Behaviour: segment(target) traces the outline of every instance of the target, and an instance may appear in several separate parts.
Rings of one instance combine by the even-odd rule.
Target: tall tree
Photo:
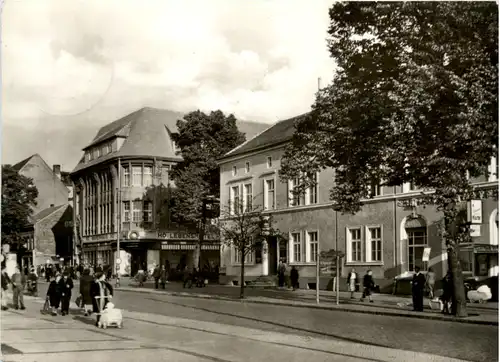
[[[370,197],[367,186],[375,182],[390,186],[411,182],[428,192],[421,196],[425,203],[435,205],[444,214],[443,235],[447,245],[449,265],[453,275],[455,315],[467,316],[461,268],[457,255],[457,243],[470,237],[465,229],[453,227],[462,201],[474,198],[474,191],[467,178],[487,174],[491,158],[498,153],[498,6],[493,2],[345,2],[333,5],[329,13],[331,21],[328,39],[329,50],[338,67],[332,84],[319,91],[311,113],[297,123],[295,134],[285,153],[281,173],[283,179],[294,177],[302,172],[314,172],[328,167],[336,169],[335,184],[331,190],[331,198],[343,213],[356,213],[362,206],[361,199]],[[302,177],[300,191],[311,184],[311,180]]]
[[[207,115],[199,110],[185,115],[183,120],[177,121],[178,133],[173,135],[174,140],[180,149],[180,154],[184,160],[174,167],[172,176],[175,184],[175,203],[172,207],[172,212],[177,220],[190,224],[203,223],[203,202],[209,195],[219,199],[220,191],[220,173],[217,159],[245,141],[245,136],[237,129],[236,119],[232,114],[227,116],[222,111],[214,111]],[[195,252],[194,263],[195,268],[199,266],[199,245]]]
[[[2,168],[2,201],[1,210],[2,214],[1,227],[2,243],[14,245],[18,243],[19,239],[19,234],[25,230],[31,223],[30,217],[32,216],[33,211],[32,207],[37,205],[36,199],[38,195],[38,191],[32,180],[20,174],[9,165],[4,165]]]

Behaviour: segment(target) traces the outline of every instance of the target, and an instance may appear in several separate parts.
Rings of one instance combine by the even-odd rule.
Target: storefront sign
[[[161,246],[162,251],[163,250],[195,250],[198,244],[194,243],[172,243],[164,242]],[[221,249],[219,244],[202,244],[201,249],[202,250],[213,250],[217,251]]]
[[[468,216],[468,222],[472,223],[473,224],[481,224],[482,222],[482,201],[480,200],[472,200],[470,201],[469,201],[467,206]]]
[[[158,239],[175,240],[199,240],[199,234],[197,233],[181,232],[161,231],[157,231],[156,234],[156,238]],[[214,235],[207,234],[204,236],[204,240],[218,240],[218,237]],[[149,236],[151,235],[147,235],[147,237]]]
[[[474,248],[474,253],[479,254],[487,254],[494,253],[494,254],[498,253],[498,246],[496,245],[488,245],[484,244],[486,245],[475,245]]]
[[[481,232],[480,225],[476,224],[471,224],[470,227],[470,236],[473,237],[479,237],[481,236]]]

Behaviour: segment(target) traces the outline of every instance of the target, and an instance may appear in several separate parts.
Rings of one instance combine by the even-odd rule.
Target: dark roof
[[[305,114],[288,119],[280,121],[271,126],[259,134],[243,143],[243,144],[235,148],[226,154],[222,159],[232,156],[243,154],[289,141],[292,137],[295,131],[295,123],[308,115],[309,113]]]
[[[167,110],[146,107],[134,112],[101,128],[94,139],[84,150],[115,137],[126,137],[125,141],[118,151],[103,156],[86,163],[84,155],[80,160],[78,164],[72,172],[74,173],[93,166],[118,157],[157,157],[181,161],[181,157],[175,154],[171,140],[171,133],[177,133],[177,121],[183,118],[183,114]],[[252,136],[268,125],[258,123],[237,121],[238,128],[248,136]]]
[[[19,162],[13,166],[12,166],[14,170],[18,172],[19,171],[35,156],[39,155],[38,154],[34,154],[23,160]]]
[[[70,205],[68,204],[62,204],[64,205],[60,205],[51,207],[44,209],[32,217],[33,223],[35,223],[48,216],[55,212],[63,207],[66,207]]]
[[[177,128],[176,124],[178,119],[182,119],[183,114],[167,110],[145,107],[121,118],[101,128],[98,132],[96,136],[90,144],[84,148],[84,150],[114,137],[128,137],[133,123],[140,119],[147,119],[150,121],[160,121],[165,123],[165,126],[169,128],[170,132],[177,132]]]

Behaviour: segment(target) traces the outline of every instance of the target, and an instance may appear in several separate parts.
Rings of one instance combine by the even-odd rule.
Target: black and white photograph
[[[491,362],[499,360],[498,309],[499,270],[499,102],[499,2],[491,1],[194,0],[0,0],[1,219],[0,362],[163,362],[323,361],[328,362]]]

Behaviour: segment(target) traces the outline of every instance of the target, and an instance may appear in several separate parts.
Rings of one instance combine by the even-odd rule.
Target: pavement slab
[[[374,361],[378,362],[393,361],[432,361],[441,362],[462,360],[422,353],[349,342],[294,335],[186,318],[179,318],[151,313],[147,313],[124,310],[124,329],[111,328],[104,330],[92,326],[93,320],[79,315],[79,311],[73,310],[71,315],[52,317],[54,322],[43,320],[39,310],[43,300],[39,299],[27,299],[28,311],[7,311],[1,313],[2,320],[7,320],[8,324],[2,324],[2,361],[107,361],[120,360],[125,362],[142,360],[155,361],[208,361],[227,362],[272,360],[289,362],[309,360],[318,361]]]

